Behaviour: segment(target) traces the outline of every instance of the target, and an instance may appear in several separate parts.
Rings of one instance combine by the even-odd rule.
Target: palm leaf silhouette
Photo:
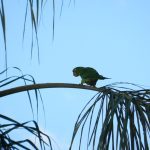
[[[0,148],[7,149],[21,149],[19,148],[26,149],[30,149],[29,146],[37,150],[39,149],[34,142],[29,139],[14,140],[14,138],[10,135],[13,135],[11,134],[18,130],[21,132],[20,129],[28,132],[28,134],[32,135],[38,139],[38,142],[40,146],[40,149],[44,149],[47,147],[52,150],[53,148],[51,142],[51,140],[48,135],[47,135],[40,130],[38,124],[38,114],[39,104],[39,100],[41,100],[43,106],[43,110],[45,113],[43,101],[41,98],[41,95],[39,90],[37,89],[35,89],[34,96],[36,100],[36,110],[37,121],[34,120],[35,116],[34,108],[32,100],[32,95],[31,95],[29,90],[26,90],[28,97],[29,102],[33,117],[33,120],[21,123],[5,115],[1,114],[0,115],[0,121],[1,119],[0,128]],[[15,83],[16,85],[19,80],[22,80],[24,85],[26,86],[29,83],[36,84],[35,80],[34,79],[31,75],[24,75],[20,69],[16,67],[12,67],[14,68],[8,68],[1,72],[0,73],[0,77],[1,77],[0,81],[0,85],[1,91],[10,86],[10,85]],[[9,72],[11,69],[19,71],[20,75],[12,76],[5,76],[5,72]],[[49,141],[46,144],[44,137]],[[4,77],[2,79],[2,77],[4,73]]]
[[[150,136],[150,90],[144,89],[138,85],[127,83],[130,87],[125,87],[123,84],[125,83],[117,83],[105,86],[104,86],[102,91],[98,93],[88,102],[79,115],[75,124],[72,138],[70,147],[69,149],[71,150],[76,137],[78,132],[80,133],[79,138],[79,149],[81,149],[84,144],[82,144],[83,140],[85,141],[85,136],[87,140],[86,148],[89,149],[105,150],[110,149],[117,149],[121,150],[128,149],[144,149],[148,150],[150,144],[149,140]],[[132,90],[131,86],[136,86],[137,90]]]

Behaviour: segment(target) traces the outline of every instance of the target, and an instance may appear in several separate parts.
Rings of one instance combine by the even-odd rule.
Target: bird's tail
[[[104,77],[104,79],[112,79],[110,78]]]
[[[112,78],[108,78],[106,77],[100,76],[99,79],[101,80],[110,79]]]

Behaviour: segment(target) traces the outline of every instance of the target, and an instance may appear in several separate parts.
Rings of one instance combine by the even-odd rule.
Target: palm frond
[[[87,143],[86,149],[108,150],[107,149],[119,150],[130,149],[149,149],[150,133],[150,90],[147,90],[135,84],[125,83],[129,86],[124,88],[124,83],[117,83],[103,87],[103,91],[96,94],[86,105],[79,115],[75,125],[70,146],[69,150],[71,150],[76,137],[79,136],[79,150],[84,146],[83,141]],[[137,90],[134,90],[130,87],[135,86]]]
[[[5,68],[7,68],[7,48],[6,44],[7,46],[6,42],[7,44],[6,39],[6,21],[5,12],[3,0],[1,0],[0,5],[1,6],[0,9],[0,15],[2,28],[3,32],[3,36],[5,49]]]
[[[13,67],[13,69],[15,69],[19,71],[20,73],[21,71],[21,75],[19,76],[12,76],[4,77],[4,78],[0,80],[0,87],[1,89],[6,87],[10,86],[10,84],[14,83],[20,80],[23,80],[24,84],[27,85],[27,82],[31,82],[31,83],[35,84],[35,82],[34,78],[30,75],[23,75],[22,71],[18,68],[17,67]],[[32,103],[31,96],[30,92],[27,90],[27,94],[29,99],[31,109],[33,116],[34,119],[34,114],[33,107]],[[0,75],[5,74],[6,71],[7,73],[9,69],[10,69],[12,68],[8,68],[4,70],[5,71],[0,72]],[[38,101],[37,90],[35,90],[36,100],[37,104],[39,100]],[[38,106],[38,104],[36,105]],[[36,108],[38,109],[38,107]],[[31,78],[28,78],[29,77]]]
[[[36,121],[30,121],[22,123],[20,123],[17,121],[4,115],[0,114],[0,119],[4,119],[6,121],[11,123],[0,124],[0,147],[6,149],[17,149],[21,148],[23,149],[27,149],[29,150],[28,146],[26,146],[26,142],[27,143],[35,149],[38,150],[38,146],[37,148],[36,143],[33,143],[30,139],[18,140],[19,141],[14,140],[9,136],[11,132],[15,133],[14,132],[19,129],[25,130],[32,135],[34,135],[39,141],[41,149],[45,149],[45,146],[48,146],[51,150],[53,149],[52,146],[51,141],[48,135],[45,134],[41,131],[40,130]],[[45,142],[44,138],[45,136],[48,140],[48,143]],[[33,126],[28,126],[29,123],[33,123]]]
[[[38,1],[40,0],[28,0],[24,3],[25,9],[24,20],[23,25],[24,23],[23,27],[22,36],[23,34],[22,40],[23,42],[25,37],[26,27],[28,22],[30,23],[31,21],[31,38],[32,36],[31,43],[31,56],[33,52],[34,39],[36,40],[38,56],[38,61],[40,62],[39,46],[38,33],[38,27],[40,20],[41,12],[42,14],[44,4],[46,4],[47,0],[43,1],[45,0]],[[6,21],[7,15],[5,15],[8,8],[7,5],[5,7],[5,1],[1,0],[0,1],[0,23],[2,27],[3,36],[5,53],[5,68],[7,68],[8,67],[7,62],[7,46],[6,29],[7,26]],[[55,22],[54,24],[55,16],[55,10],[53,10],[53,18],[52,22],[53,26],[53,39],[54,37],[54,30]],[[54,2],[53,0],[53,9],[55,9]],[[28,18],[29,16],[29,20]]]
[[[24,143],[28,143],[30,145],[35,149],[38,149],[33,142],[28,139],[18,141],[12,140],[13,139],[9,137],[10,133],[13,132],[19,128],[22,128],[28,131],[28,133],[30,133],[39,139],[40,148],[43,149],[45,149],[45,145],[48,145],[52,150],[52,146],[50,138],[47,135],[40,131],[39,127],[38,126],[38,116],[39,104],[39,100],[41,100],[43,108],[44,116],[45,118],[45,111],[43,102],[41,94],[39,90],[37,89],[35,89],[36,106],[37,114],[37,121],[32,121],[35,127],[26,126],[26,124],[31,123],[28,121],[29,122],[20,123],[11,118],[8,117],[1,114],[0,113],[0,118],[10,122],[12,123],[2,124],[1,122],[0,127],[0,132],[3,134],[0,134],[0,141],[3,141],[3,146],[1,147],[7,146],[4,148],[8,147],[9,149],[14,148],[12,149],[17,149],[16,146],[24,149],[28,149],[25,145],[24,147]],[[6,88],[7,88],[12,84],[17,84],[17,81],[21,80],[21,81],[23,80],[24,85],[27,85],[29,81],[29,83],[36,84],[36,83],[33,77],[32,76],[27,74],[25,76],[20,69],[16,67],[12,67],[14,68],[8,68],[1,72],[0,73],[0,77],[1,77],[0,81],[0,85],[1,91]],[[5,72],[6,72],[10,73],[8,72],[12,69],[18,70],[21,75],[11,76],[13,75],[6,77],[5,74],[3,79],[2,77]],[[32,100],[32,97],[29,91],[30,90],[26,90],[28,97],[31,109],[33,116],[33,120],[34,118],[34,108]],[[49,144],[45,143],[44,139],[43,141],[43,136],[47,137],[48,141]],[[7,127],[7,131],[6,129]]]
[[[53,41],[54,39],[55,27],[55,0],[53,0]]]

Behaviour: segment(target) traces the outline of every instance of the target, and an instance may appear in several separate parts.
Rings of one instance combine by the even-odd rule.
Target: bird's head
[[[77,67],[73,69],[73,75],[76,77],[80,75],[84,68],[85,67]]]

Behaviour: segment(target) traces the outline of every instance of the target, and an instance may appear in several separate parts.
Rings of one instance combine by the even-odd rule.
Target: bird
[[[84,83],[91,86],[95,87],[98,80],[110,79],[112,78],[108,78],[101,75],[94,69],[90,67],[75,67],[73,70],[73,75],[76,77],[80,76],[81,78],[81,84],[83,85]]]

